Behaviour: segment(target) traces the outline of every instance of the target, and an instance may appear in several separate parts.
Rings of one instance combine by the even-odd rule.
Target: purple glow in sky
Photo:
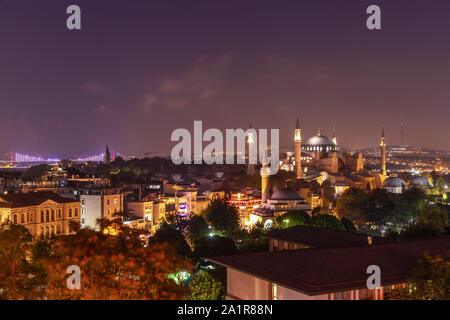
[[[122,0],[118,1],[0,0],[0,153],[12,150],[45,156],[63,157],[78,154],[96,154],[103,151],[106,144],[121,153],[141,155],[145,152],[169,153],[171,149],[170,134],[176,128],[192,129],[194,120],[202,120],[205,128],[246,128],[250,122],[257,128],[280,128],[280,146],[293,146],[293,131],[296,117],[300,117],[303,138],[314,135],[319,127],[323,134],[331,135],[334,123],[339,144],[352,149],[378,146],[381,126],[385,125],[387,143],[400,144],[400,122],[404,123],[406,144],[450,150],[449,109],[450,93],[450,2],[442,0],[426,1],[375,1],[382,9],[382,30],[371,31],[366,28],[366,9],[373,1],[352,0],[308,1],[237,1],[233,0],[157,1]],[[66,27],[66,8],[73,3],[82,9],[82,31],[69,31]]]

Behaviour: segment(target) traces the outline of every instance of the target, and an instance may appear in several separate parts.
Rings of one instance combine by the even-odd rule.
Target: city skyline
[[[194,6],[176,1],[172,4],[133,2],[125,7],[117,3],[104,5],[80,1],[41,1],[39,12],[19,1],[0,1],[0,69],[0,105],[2,109],[0,151],[21,150],[33,155],[60,157],[82,154],[96,154],[107,145],[123,154],[142,155],[148,151],[168,155],[174,143],[170,141],[170,133],[177,128],[191,128],[194,120],[202,120],[208,128],[247,128],[250,121],[256,128],[280,128],[280,146],[294,146],[292,133],[296,117],[300,118],[303,138],[313,137],[319,127],[323,134],[331,136],[334,124],[340,145],[355,149],[370,148],[378,146],[381,126],[385,126],[387,144],[401,144],[400,123],[404,124],[404,144],[450,151],[450,134],[446,126],[450,111],[446,104],[450,97],[447,87],[450,51],[446,31],[450,25],[446,15],[450,4],[437,0],[433,7],[405,1],[391,3],[381,2],[383,29],[372,32],[365,27],[367,1],[351,1],[339,4],[328,1],[317,4],[283,2],[275,8],[267,1],[260,1],[257,6],[230,1],[226,3],[197,2]],[[82,31],[68,31],[65,26],[66,6],[77,3],[82,9]]]

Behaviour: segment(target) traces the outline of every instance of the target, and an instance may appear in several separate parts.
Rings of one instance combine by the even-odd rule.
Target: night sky
[[[81,1],[45,0],[0,0],[0,154],[13,150],[23,153],[60,157],[103,152],[106,144],[120,153],[141,155],[145,152],[169,153],[174,144],[170,140],[171,132],[178,127],[192,129],[194,120],[203,120],[204,128],[247,128],[250,121],[256,128],[280,128],[280,146],[293,146],[293,130],[296,116],[300,117],[303,137],[308,138],[320,130],[329,136],[335,123],[339,143],[348,149],[378,146],[381,127],[384,123],[387,144],[400,144],[400,122],[404,123],[406,144],[450,150],[450,18],[450,0],[419,1],[338,0],[322,1],[208,0],[182,1],[160,0]],[[66,27],[66,7],[71,4],[80,5],[82,13],[82,31],[69,31]],[[382,9],[382,31],[371,31],[366,28],[366,7],[377,3]]]

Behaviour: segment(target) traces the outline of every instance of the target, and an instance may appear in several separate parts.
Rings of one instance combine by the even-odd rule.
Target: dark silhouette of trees
[[[300,225],[308,225],[310,222],[310,217],[305,211],[297,210],[289,210],[284,214],[277,217],[276,216],[276,221],[279,228],[286,228],[295,226]]]
[[[332,229],[339,230],[346,230],[346,229],[344,225],[339,219],[332,215],[324,214],[320,214],[313,216],[311,219],[310,225],[315,227],[319,227]]]
[[[239,231],[240,227],[239,222],[239,214],[237,208],[234,206],[229,204],[225,199],[220,198],[216,198],[211,200],[204,212],[206,220],[216,233],[231,236]]]

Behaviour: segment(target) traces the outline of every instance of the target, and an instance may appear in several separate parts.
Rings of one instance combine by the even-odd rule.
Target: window
[[[49,237],[49,228],[47,225],[46,229],[46,233],[45,236],[48,237]]]
[[[41,211],[41,220],[40,218],[42,224],[44,221],[44,211]]]
[[[110,205],[110,200],[108,199],[107,201],[107,205]]]
[[[114,200],[114,204],[117,204],[118,201],[115,197]]]
[[[13,217],[13,223],[16,224],[17,224],[17,217],[16,213]]]
[[[55,212],[52,208],[51,213],[51,221],[55,221]]]
[[[25,222],[25,217],[23,213],[21,215],[21,223],[24,224]]]
[[[55,227],[53,226],[51,226],[51,234],[54,235],[55,235]]]
[[[78,218],[78,208],[75,208],[74,214],[76,218],[77,216]]]
[[[46,212],[46,222],[49,222],[50,220],[50,213],[48,209]]]
[[[61,218],[61,213],[62,213],[61,209],[58,209],[58,218]]]
[[[44,227],[41,227],[40,230],[40,234],[43,238],[44,234]]]
[[[72,210],[70,207],[68,211],[68,216],[69,218],[72,217]]]
[[[59,223],[57,226],[57,233],[58,235],[61,231],[61,227]]]
[[[84,205],[85,205],[85,199],[82,199],[81,204]]]

